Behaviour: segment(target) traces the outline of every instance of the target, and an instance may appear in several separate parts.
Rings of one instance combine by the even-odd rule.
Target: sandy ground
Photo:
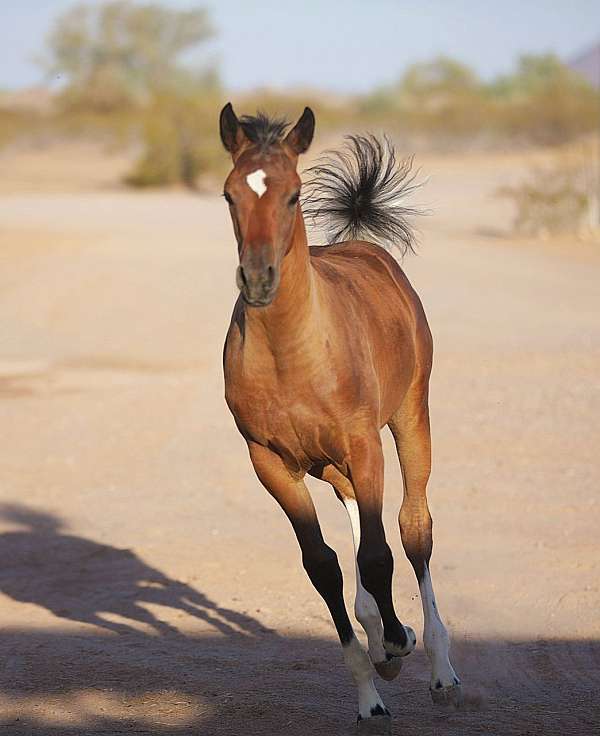
[[[0,733],[9,735],[138,734],[177,736],[352,734],[355,715],[355,693],[325,608],[305,577],[288,523],[252,475],[245,449],[222,399],[221,348],[234,296],[235,247],[222,200],[181,194],[63,193],[3,189],[0,199],[0,425],[2,440],[0,487]],[[453,636],[453,659],[466,687],[466,707],[459,711],[437,711],[429,701],[427,661],[420,646],[395,682],[380,684],[398,735],[470,734],[594,734],[600,727],[600,543],[599,539],[600,261],[574,241],[546,248],[503,238],[511,212],[489,194],[514,171],[510,161],[425,161],[431,180],[422,198],[436,213],[422,222],[422,253],[404,263],[426,306],[437,345],[432,397],[434,470],[429,493],[437,536],[432,568],[439,604]],[[401,549],[396,519],[401,497],[400,475],[391,442],[386,436],[386,525],[396,561],[395,596],[400,617],[421,632],[421,611],[414,577]],[[326,537],[343,562],[350,608],[354,589],[351,539],[345,514],[327,486],[311,481]]]

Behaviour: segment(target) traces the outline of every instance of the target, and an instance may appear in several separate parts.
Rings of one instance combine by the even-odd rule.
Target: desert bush
[[[598,150],[599,142],[596,138],[556,150],[547,163],[534,166],[525,180],[514,186],[504,187],[498,191],[500,196],[510,199],[515,207],[514,230],[520,233],[537,236],[567,232],[581,233],[583,229],[596,230],[600,224],[599,194],[600,178]]]
[[[217,126],[219,104],[215,95],[199,90],[191,90],[186,93],[178,90],[157,94],[146,111],[142,125],[141,136],[143,151],[139,160],[125,181],[132,186],[141,187],[182,184],[193,189],[197,186],[200,176],[212,173],[225,166],[226,160],[222,153]]]

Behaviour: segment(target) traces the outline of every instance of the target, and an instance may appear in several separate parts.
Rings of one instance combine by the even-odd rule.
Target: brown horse
[[[325,247],[308,247],[300,199],[301,180],[296,170],[298,155],[308,150],[314,131],[314,116],[309,107],[286,136],[286,123],[263,116],[237,118],[230,103],[221,112],[219,133],[235,164],[223,187],[238,245],[237,283],[240,291],[224,346],[225,399],[243,436],[258,478],[287,514],[298,540],[306,573],[328,606],[343,648],[344,657],[358,688],[358,727],[363,732],[388,733],[391,718],[372,682],[375,673],[392,680],[417,641],[412,629],[398,621],[392,599],[393,561],[382,522],[384,464],[380,431],[387,424],[395,440],[404,480],[404,496],[399,515],[402,543],[418,579],[424,614],[424,645],[432,664],[431,691],[434,702],[458,702],[461,685],[448,659],[449,639],[436,605],[429,569],[432,546],[432,523],[425,494],[431,463],[428,388],[432,359],[432,340],[422,305],[396,260],[380,245],[353,239]],[[331,163],[315,166],[311,212],[329,218],[330,230],[354,237],[364,231],[384,243],[391,239],[410,249],[412,238],[399,198],[415,187],[409,164],[396,164],[391,144],[383,145],[373,138],[353,137],[349,149]],[[329,482],[349,512],[357,561],[356,616],[368,635],[368,655],[356,638],[344,604],[342,576],[335,552],[326,544],[304,478],[307,473]]]

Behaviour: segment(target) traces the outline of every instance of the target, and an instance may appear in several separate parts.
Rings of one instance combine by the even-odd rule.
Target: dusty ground
[[[181,194],[61,193],[5,186],[0,201],[0,424],[2,435],[0,531],[0,734],[66,736],[71,734],[236,735],[351,734],[355,713],[354,692],[324,607],[306,579],[288,523],[256,481],[222,397],[221,346],[234,296],[234,247],[223,201]],[[600,543],[598,538],[600,375],[600,260],[574,241],[550,248],[504,239],[510,212],[489,194],[514,171],[509,159],[425,161],[432,178],[422,198],[436,213],[422,223],[422,253],[404,264],[424,300],[437,343],[432,395],[434,470],[429,492],[437,531],[432,575],[453,638],[453,656],[467,691],[467,707],[457,712],[436,711],[429,702],[427,664],[421,648],[410,657],[398,681],[380,684],[383,697],[395,716],[394,734],[593,734],[600,727]],[[421,615],[416,585],[400,545],[395,518],[401,499],[400,475],[388,437],[386,523],[396,562],[395,596],[400,617],[421,631]],[[327,487],[312,483],[326,535],[343,562],[350,606],[353,592],[351,542],[346,517]]]

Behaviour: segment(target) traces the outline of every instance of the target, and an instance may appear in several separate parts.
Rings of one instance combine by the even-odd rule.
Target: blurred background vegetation
[[[0,148],[28,136],[43,140],[70,137],[90,138],[135,151],[135,161],[124,182],[135,187],[178,185],[193,188],[213,188],[228,164],[221,150],[216,123],[219,110],[228,97],[219,80],[218,70],[206,62],[191,68],[180,61],[191,50],[200,50],[215,33],[207,9],[179,10],[158,5],[114,0],[100,4],[79,4],[55,19],[40,60],[48,81],[59,82],[52,93],[32,95],[30,99],[8,95],[0,96]],[[395,83],[358,96],[338,96],[312,91],[286,95],[267,89],[233,97],[238,110],[250,113],[260,108],[294,118],[306,103],[316,110],[320,132],[333,138],[345,132],[358,129],[385,130],[402,141],[402,149],[435,151],[506,150],[546,147],[549,152],[548,164],[532,173],[530,179],[499,193],[516,203],[515,227],[529,231],[556,230],[567,221],[588,222],[598,218],[598,130],[600,123],[600,96],[597,89],[551,54],[520,57],[511,74],[485,82],[471,69],[453,58],[441,57],[409,67]]]

